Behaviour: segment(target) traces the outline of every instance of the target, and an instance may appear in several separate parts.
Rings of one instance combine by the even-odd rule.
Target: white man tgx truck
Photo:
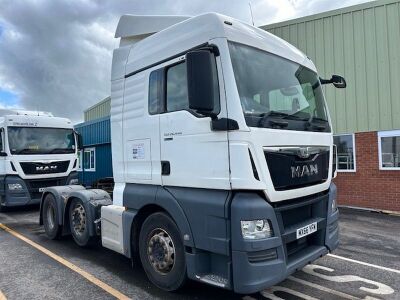
[[[346,87],[343,77],[335,75],[329,80],[320,79],[313,64],[307,56],[286,42],[264,31],[232,18],[213,13],[193,17],[122,16],[115,35],[121,39],[119,48],[114,50],[112,67],[111,110],[112,161],[115,185],[112,199],[103,191],[74,186],[49,188],[42,194],[41,221],[50,239],[70,233],[78,244],[84,246],[100,235],[103,246],[133,259],[139,259],[149,279],[158,287],[170,291],[180,288],[187,278],[243,293],[256,292],[282,281],[292,273],[336,248],[338,244],[338,212],[336,206],[336,188],[332,182],[335,172],[335,160],[331,124],[321,85],[332,82],[336,87]]]
[[[4,211],[9,207],[21,206],[40,203],[41,198],[44,188],[57,185],[78,184],[76,138],[71,121],[67,119],[54,117],[51,113],[15,110],[17,111],[4,111],[0,119],[0,131],[1,135],[0,142],[0,210]]]

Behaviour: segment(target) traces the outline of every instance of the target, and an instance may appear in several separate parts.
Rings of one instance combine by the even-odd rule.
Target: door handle
[[[170,162],[168,161],[161,161],[161,175],[170,175]]]
[[[173,140],[173,137],[166,137],[165,136],[164,141],[169,141]]]

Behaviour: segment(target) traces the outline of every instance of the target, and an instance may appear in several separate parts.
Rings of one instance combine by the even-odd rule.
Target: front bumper
[[[25,180],[18,176],[12,175],[8,175],[4,177],[3,182],[3,189],[0,196],[0,205],[2,206],[9,207],[22,206],[40,203],[42,194],[41,190],[39,189],[52,186],[67,185],[71,179],[77,179],[78,177],[77,172],[71,172],[69,176],[65,177],[60,177],[41,179]],[[16,190],[9,190],[8,187],[9,184],[15,184],[17,183],[22,186],[22,189]]]
[[[282,281],[295,271],[302,269],[305,265],[334,250],[338,245],[338,211],[331,212],[332,200],[336,197],[336,187],[333,183],[328,192],[296,200],[289,203],[273,207],[261,197],[252,193],[242,193],[236,194],[232,201],[231,211],[232,237],[232,254],[233,288],[236,293],[252,293],[260,291]],[[258,240],[244,240],[241,235],[240,220],[255,220],[257,219],[270,219],[274,233],[274,237]],[[296,229],[317,221],[317,231],[305,237],[296,239]]]

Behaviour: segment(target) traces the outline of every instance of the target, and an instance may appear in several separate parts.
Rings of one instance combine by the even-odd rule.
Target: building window
[[[355,139],[354,134],[344,134],[342,135],[335,135],[333,139],[334,139],[334,143],[337,147],[337,160],[338,164],[337,168],[339,172],[356,172]]]
[[[379,132],[378,135],[379,156],[380,170],[400,170],[400,130],[396,130],[394,131],[389,131]]]
[[[96,171],[95,162],[95,148],[86,148],[85,150],[84,148],[83,163],[84,171],[89,171],[93,172]]]
[[[84,151],[80,150],[77,152],[78,156],[78,164],[77,171],[82,171],[82,166],[83,152]]]

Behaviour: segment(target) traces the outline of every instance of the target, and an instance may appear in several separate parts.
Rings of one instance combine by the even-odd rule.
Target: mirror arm
[[[333,82],[332,79],[324,79],[320,77],[319,80],[320,78],[321,85],[330,84],[334,83]]]

